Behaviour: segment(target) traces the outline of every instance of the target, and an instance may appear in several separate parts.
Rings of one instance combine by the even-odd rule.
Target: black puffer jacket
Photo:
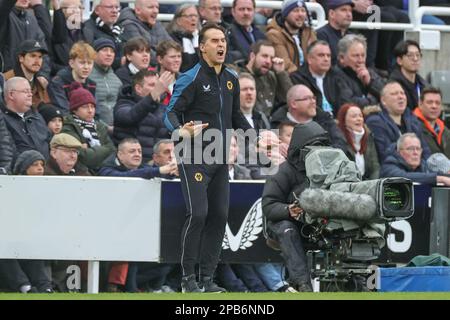
[[[155,101],[149,96],[143,98],[134,93],[131,86],[124,86],[119,94],[117,102],[114,108],[114,130],[113,137],[116,144],[125,138],[132,137],[138,139],[142,147],[144,161],[150,160],[153,153],[153,146],[160,140],[170,138],[169,132],[163,123],[164,107]]]
[[[288,151],[288,156],[286,161],[280,165],[278,173],[267,179],[263,193],[262,200],[262,207],[263,213],[270,223],[285,220],[292,220],[289,214],[288,206],[294,202],[293,191],[297,196],[309,186],[309,182],[307,178],[303,155],[301,150],[312,141],[318,139],[323,140],[327,140],[325,131],[316,123],[312,121],[307,124],[295,126]]]
[[[13,144],[8,130],[4,119],[4,115],[2,111],[0,111],[0,168],[4,168],[8,173],[10,170],[13,157]]]

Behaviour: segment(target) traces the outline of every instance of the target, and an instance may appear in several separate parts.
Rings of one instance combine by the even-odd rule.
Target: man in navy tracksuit
[[[207,24],[202,28],[199,38],[201,56],[200,62],[179,77],[176,82],[174,92],[167,108],[164,121],[169,130],[182,139],[183,148],[190,147],[190,154],[183,150],[181,159],[178,158],[181,183],[187,209],[186,221],[181,236],[181,264],[183,273],[182,284],[182,292],[222,292],[226,290],[219,287],[213,282],[213,275],[219,259],[228,214],[229,198],[228,166],[225,161],[230,138],[226,139],[226,129],[239,128],[246,130],[251,128],[240,111],[239,96],[239,82],[235,72],[224,66],[227,44],[224,29],[216,24]],[[198,141],[201,133],[218,133],[220,147],[211,153],[211,157],[205,157],[206,151],[210,150],[208,141]],[[195,149],[203,154],[201,161],[194,159]],[[199,284],[196,280],[195,265],[199,261]]]

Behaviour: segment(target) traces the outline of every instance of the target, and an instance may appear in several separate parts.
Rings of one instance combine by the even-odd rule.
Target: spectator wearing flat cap
[[[315,31],[311,27],[311,18],[304,0],[284,0],[281,8],[281,12],[275,15],[271,22],[267,27],[266,38],[273,43],[275,48],[275,55],[283,59],[285,63],[286,70],[290,73],[295,71],[304,64],[306,51],[308,46],[317,39]]]
[[[79,153],[79,159],[82,164],[89,168],[92,172],[96,172],[101,166],[104,160],[115,152],[115,147],[107,132],[107,127],[103,122],[94,120],[96,105],[95,99],[92,94],[78,83],[73,83],[69,94],[70,104],[70,110],[71,114],[65,117],[62,132],[70,134],[81,142],[82,146]]]
[[[55,134],[50,142],[50,157],[45,167],[44,175],[63,175],[86,176],[90,176],[88,169],[78,161],[79,152],[82,147],[81,142],[71,135],[66,133]]]
[[[40,104],[38,108],[39,113],[41,114],[47,124],[48,129],[49,129],[52,135],[60,133],[63,125],[63,116],[60,110],[58,109],[54,106],[50,104]]]
[[[5,81],[16,76],[25,78],[29,81],[33,95],[32,98],[32,106],[35,111],[40,103],[49,103],[50,99],[47,92],[47,87],[42,85],[42,83],[37,79],[43,65],[43,57],[48,54],[48,52],[44,45],[38,41],[34,40],[26,40],[21,43],[17,53],[17,57],[15,63],[14,68],[4,74]]]
[[[354,5],[352,0],[330,0],[326,1],[323,1],[328,11],[328,24],[325,25],[317,30],[317,38],[321,40],[325,41],[329,44],[331,51],[331,62],[333,66],[337,64],[338,46],[339,40],[349,33],[349,27],[353,19],[352,10]]]
[[[108,125],[110,134],[112,134],[113,116],[113,109],[117,99],[122,83],[113,71],[112,66],[115,55],[115,51],[114,42],[107,38],[100,38],[94,41],[93,46],[97,54],[94,62],[94,66],[89,78],[96,83],[96,99],[97,103],[96,107],[98,119],[104,122]]]
[[[0,261],[0,281],[5,283],[8,288],[13,291],[17,291],[23,293],[53,293],[52,281],[50,264],[46,261],[42,260],[26,260],[6,259]],[[19,155],[15,164],[13,173],[17,175],[42,176],[44,173],[45,159],[42,154],[35,150],[28,150]]]

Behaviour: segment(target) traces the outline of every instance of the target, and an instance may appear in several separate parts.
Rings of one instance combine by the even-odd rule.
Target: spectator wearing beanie
[[[268,40],[272,42],[275,48],[275,55],[283,59],[285,63],[286,70],[291,73],[297,70],[300,66],[304,64],[306,52],[309,45],[317,39],[316,34],[311,27],[311,19],[304,0],[284,0],[282,4],[281,12],[275,15],[271,22],[267,27],[266,35]]]
[[[61,132],[63,124],[63,116],[61,111],[54,106],[50,104],[40,104],[38,108],[39,113],[41,114],[47,124],[47,126],[52,134],[57,134]]]
[[[49,263],[43,260],[24,260],[8,259],[6,260],[0,260],[0,275],[5,279],[5,283],[10,290],[25,293],[53,293],[51,270]],[[42,176],[44,173],[45,159],[41,153],[35,150],[27,150],[20,154],[17,159],[14,167],[13,174],[19,175]]]
[[[89,77],[93,81],[96,83],[96,99],[97,103],[96,107],[97,111],[98,119],[106,123],[109,127],[110,132],[112,135],[113,115],[113,109],[117,99],[122,83],[113,71],[112,66],[115,55],[115,46],[113,41],[107,38],[100,38],[95,40],[93,44],[94,48],[97,53],[94,64],[94,67]]]
[[[66,67],[60,70],[50,82],[47,90],[52,103],[66,116],[69,112],[69,95],[71,84],[74,82],[78,82],[95,97],[96,93],[96,83],[88,78],[92,71],[96,54],[95,50],[87,43],[82,41],[79,41],[74,44],[70,50],[69,55],[69,67]]]
[[[45,163],[45,159],[43,155],[39,152],[35,150],[27,150],[20,154],[17,159],[13,171],[13,175],[43,175],[44,171]]]
[[[100,167],[105,159],[115,152],[115,148],[112,141],[108,136],[107,127],[103,122],[94,120],[96,108],[96,104],[94,96],[87,90],[82,87],[80,83],[74,82],[71,86],[69,96],[69,102],[71,114],[65,117],[62,132],[70,134],[81,142],[82,146],[79,153],[79,162],[90,169],[91,171],[96,172]]]

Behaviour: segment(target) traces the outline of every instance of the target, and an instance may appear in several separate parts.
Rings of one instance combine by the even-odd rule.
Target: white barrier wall
[[[0,176],[0,258],[115,261],[158,261],[160,253],[160,219],[161,181],[132,178],[87,177],[42,177],[20,176]]]

